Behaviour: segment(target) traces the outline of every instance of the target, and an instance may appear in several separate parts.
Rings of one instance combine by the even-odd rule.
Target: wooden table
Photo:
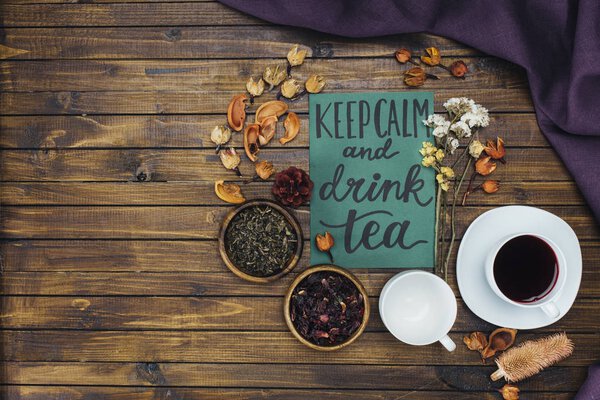
[[[213,181],[234,176],[222,168],[208,138],[211,127],[225,122],[224,112],[232,95],[242,91],[248,75],[259,75],[266,65],[281,61],[294,42],[309,46],[313,54],[297,72],[300,78],[317,71],[328,79],[327,91],[406,90],[392,52],[400,46],[418,50],[434,44],[441,49],[446,64],[463,58],[472,71],[466,81],[454,79],[439,69],[440,81],[427,81],[426,89],[435,90],[436,110],[450,96],[469,96],[492,110],[492,122],[486,136],[503,135],[509,147],[508,162],[494,175],[504,183],[496,196],[473,195],[467,207],[459,210],[459,236],[473,218],[493,207],[508,204],[532,204],[561,216],[575,229],[582,243],[584,271],[580,293],[570,313],[553,326],[519,334],[518,340],[564,329],[577,345],[573,357],[520,385],[526,399],[570,399],[586,377],[586,367],[600,358],[600,240],[598,226],[569,175],[537,127],[525,75],[520,68],[443,38],[418,34],[373,39],[353,40],[267,24],[211,1],[155,2],[148,0],[3,0],[1,7],[0,63],[1,293],[1,398],[9,399],[214,399],[218,398],[345,399],[475,399],[499,397],[487,376],[494,370],[460,344],[463,334],[475,330],[491,331],[494,327],[477,318],[459,300],[459,316],[451,335],[460,346],[452,355],[437,345],[418,347],[403,345],[386,332],[377,313],[377,295],[385,281],[397,271],[357,271],[372,297],[374,314],[365,333],[354,345],[331,355],[305,349],[287,330],[281,314],[282,294],[297,272],[269,286],[245,283],[228,271],[218,257],[216,238],[219,222],[230,208],[213,195]],[[278,169],[292,165],[308,168],[307,99],[292,106],[303,115],[301,136],[284,148],[275,142],[263,151]],[[268,195],[270,182],[243,187],[248,198]],[[296,211],[308,238],[308,207]],[[252,165],[245,159],[241,171],[251,175]],[[449,281],[458,294],[452,266]],[[307,267],[307,251],[297,270]]]

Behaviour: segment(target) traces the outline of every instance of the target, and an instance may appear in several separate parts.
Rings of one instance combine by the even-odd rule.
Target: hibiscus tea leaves
[[[340,344],[349,339],[359,328],[362,324],[365,310],[364,298],[354,283],[346,277],[337,273],[329,271],[321,271],[309,275],[298,284],[292,294],[290,302],[290,318],[298,333],[310,342],[320,346],[332,346]]]
[[[232,219],[225,233],[225,248],[227,255],[233,264],[243,272],[249,275],[260,277],[266,277],[275,275],[285,269],[296,251],[299,238],[291,225],[281,213],[272,207],[268,206],[253,206],[242,210]]]

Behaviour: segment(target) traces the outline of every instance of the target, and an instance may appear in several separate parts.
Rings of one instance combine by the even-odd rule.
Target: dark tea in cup
[[[543,299],[554,289],[560,273],[558,259],[553,249],[545,240],[533,235],[521,235],[508,240],[497,252],[493,262],[493,276],[498,288],[508,299],[520,303],[532,303]]]

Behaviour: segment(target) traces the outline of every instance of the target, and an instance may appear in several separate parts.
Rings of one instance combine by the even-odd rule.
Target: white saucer
[[[493,209],[481,215],[473,221],[465,233],[458,252],[456,273],[459,288],[462,298],[471,311],[484,320],[495,325],[517,329],[534,329],[549,325],[559,320],[569,311],[577,295],[582,275],[582,257],[578,239],[574,231],[565,221],[551,213],[537,208],[524,206],[507,206]],[[520,232],[538,233],[551,239],[564,253],[567,266],[567,278],[562,292],[555,302],[561,313],[558,318],[552,319],[540,309],[529,309],[508,304],[495,295],[485,278],[484,263],[487,255],[496,243],[504,237]]]

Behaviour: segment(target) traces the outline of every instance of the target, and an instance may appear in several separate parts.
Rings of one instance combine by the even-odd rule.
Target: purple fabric
[[[574,399],[575,400],[600,400],[600,364],[596,364],[589,367],[588,376],[586,380]]]
[[[364,0],[219,0],[225,4],[274,23],[311,28],[319,31],[352,37],[365,37],[414,32],[428,32],[457,40],[482,51],[508,60],[525,68],[527,72],[539,126],[573,176],[599,222],[600,219],[600,0],[501,0],[452,0]],[[553,179],[541,175],[540,179]]]

